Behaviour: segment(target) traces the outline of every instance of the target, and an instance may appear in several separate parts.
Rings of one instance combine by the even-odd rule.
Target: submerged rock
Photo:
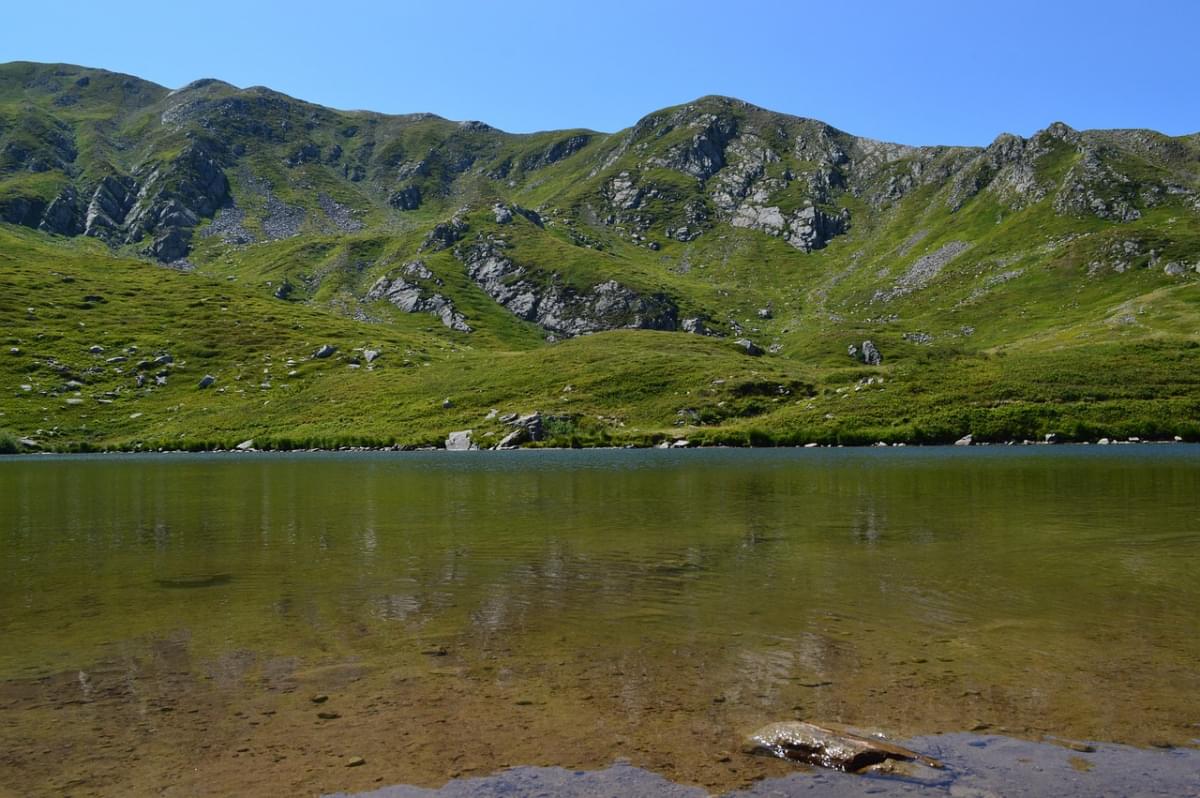
[[[932,768],[942,768],[943,764],[938,760],[903,747],[848,732],[834,730],[799,721],[790,721],[771,724],[756,731],[747,739],[746,748],[750,753],[766,754],[793,761],[849,772],[857,772],[888,759],[915,761]]]

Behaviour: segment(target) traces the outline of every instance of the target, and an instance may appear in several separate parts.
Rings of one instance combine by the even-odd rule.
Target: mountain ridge
[[[601,399],[576,416],[610,436],[666,434],[735,441],[766,423],[784,439],[850,440],[870,428],[886,439],[942,440],[965,433],[1030,435],[1061,426],[1092,430],[1119,404],[1140,420],[1161,412],[1171,429],[1187,433],[1196,393],[1183,375],[1163,379],[1159,398],[1126,395],[1102,374],[1072,377],[1073,387],[1038,388],[1056,350],[1096,364],[1119,356],[1154,373],[1197,342],[1195,297],[1200,284],[1200,134],[1175,138],[1147,130],[1080,131],[1056,122],[1029,137],[1001,134],[987,146],[908,146],[858,137],[825,123],[714,95],[651,112],[621,132],[567,130],[511,134],[476,121],[331,109],[266,89],[201,79],[173,91],[117,72],[25,63],[0,65],[0,220],[11,251],[94,271],[91,263],[158,262],[213,286],[274,317],[314,312],[370,349],[368,328],[433,339],[448,352],[489,352],[481,370],[500,394],[559,405],[564,397],[539,394],[528,381],[491,373],[500,364],[577,353],[564,372],[615,369],[620,351],[675,376],[663,384],[649,370],[630,377],[642,399],[617,414]],[[811,399],[764,403],[757,392],[690,404],[668,397],[710,392],[672,358],[693,346],[723,365],[724,376],[687,361],[723,387],[732,373],[772,371],[771,386],[804,386]],[[856,382],[840,386],[874,410],[846,415],[823,406],[826,381],[900,374],[940,401],[910,411]],[[1034,376],[1030,384],[963,392],[954,371],[1009,357],[983,370]],[[12,304],[15,349],[47,331]],[[229,368],[240,360],[216,344],[206,349]],[[148,291],[136,271],[112,271]],[[412,423],[426,432],[438,412]],[[69,289],[50,282],[47,297]]]

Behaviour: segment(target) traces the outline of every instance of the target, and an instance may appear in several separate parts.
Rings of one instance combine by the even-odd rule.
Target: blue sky
[[[821,119],[855,134],[912,144],[985,144],[1003,130],[1027,135],[1058,119],[1078,128],[1149,127],[1173,134],[1200,132],[1200,4],[1197,0],[941,2],[786,2],[782,0],[546,2],[425,2],[211,2],[174,4],[131,0],[117,4],[67,1],[55,4],[13,3],[3,13],[0,59],[70,62],[128,72],[174,88],[199,77],[216,77],[241,86],[264,85],[324,105],[399,113],[427,110],[453,119],[479,119],[513,132],[572,127],[609,131],[626,127],[650,111],[710,93],[736,96],[775,110]]]

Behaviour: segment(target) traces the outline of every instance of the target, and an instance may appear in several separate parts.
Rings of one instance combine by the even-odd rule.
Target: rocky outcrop
[[[126,218],[136,199],[136,192],[134,182],[126,177],[109,175],[103,178],[94,190],[85,215],[84,231],[86,235],[109,240],[119,235]]]
[[[882,365],[883,359],[882,355],[878,349],[871,340],[865,340],[862,344],[861,349],[853,344],[848,347],[848,354],[853,358],[867,365],[874,366]]]
[[[811,205],[802,208],[785,217],[779,207],[747,204],[738,207],[730,219],[730,224],[735,227],[754,229],[785,240],[788,244],[804,252],[808,252],[825,247],[832,238],[843,233],[848,229],[849,211],[844,209],[838,215],[831,215]]]
[[[1101,150],[1085,144],[1080,147],[1079,159],[1071,168],[1063,179],[1061,186],[1054,199],[1054,210],[1065,215],[1089,215],[1115,222],[1130,222],[1141,218],[1141,212],[1133,205],[1137,200],[1137,186],[1134,181],[1114,168],[1101,154]]]
[[[544,223],[540,215],[535,211],[513,204],[496,203],[492,209],[495,220],[498,224],[510,224],[513,220],[514,216],[520,216],[526,219],[538,227],[543,227]]]
[[[464,430],[458,431],[450,432],[444,443],[444,448],[448,451],[465,451],[478,450],[479,446],[472,439],[473,430]]]
[[[494,448],[498,450],[507,450],[519,448],[524,443],[541,441],[544,437],[544,425],[541,413],[536,412],[519,417],[514,414],[500,418],[510,426],[514,427],[513,431],[504,436]]]
[[[555,142],[542,151],[525,157],[521,162],[521,168],[527,172],[543,168],[569,157],[584,148],[590,143],[592,136],[588,134],[580,134],[568,137]]]
[[[422,202],[422,195],[419,187],[410,185],[397,190],[389,196],[388,201],[391,206],[399,210],[406,211],[410,211],[419,208]]]
[[[505,254],[502,242],[486,239],[455,253],[464,261],[469,277],[497,302],[522,319],[533,322],[555,335],[570,336],[616,329],[644,329],[673,330],[677,328],[678,309],[663,293],[644,296],[616,281],[609,280],[581,290],[562,284],[555,275],[519,265]]]
[[[127,236],[130,242],[136,242],[148,235],[158,239],[177,231],[175,241],[185,237],[190,241],[190,233],[201,218],[211,218],[221,206],[230,199],[230,187],[225,174],[210,154],[199,145],[192,145],[176,160],[152,168],[141,181],[138,197],[126,221]]]
[[[67,186],[47,207],[38,226],[39,230],[59,235],[70,236],[77,235],[80,231],[77,195],[73,188]]]
[[[421,245],[421,249],[437,252],[450,248],[456,243],[461,240],[469,229],[468,223],[460,217],[456,216],[450,222],[440,223],[435,226],[426,237]]]
[[[672,147],[665,157],[651,160],[651,164],[679,171],[705,181],[722,169],[726,163],[726,149],[737,134],[739,124],[734,116],[707,113],[701,115],[690,123],[690,127],[698,129],[687,142]]]
[[[401,273],[405,276],[384,276],[378,279],[365,296],[369,300],[385,300],[406,313],[428,313],[438,317],[446,328],[467,333],[474,331],[463,315],[456,310],[451,300],[427,288],[423,283],[428,282],[438,285],[442,284],[420,260],[406,264]]]

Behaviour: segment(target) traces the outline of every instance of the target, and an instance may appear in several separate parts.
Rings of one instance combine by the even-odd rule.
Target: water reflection
[[[246,658],[329,658],[386,662],[434,643],[482,660],[498,651],[522,652],[505,667],[532,669],[537,662],[589,659],[612,666],[626,709],[641,711],[664,700],[663,684],[673,684],[681,704],[707,704],[716,695],[755,706],[851,714],[870,701],[891,717],[960,725],[1007,714],[1033,724],[1102,728],[1161,727],[1198,713],[1200,646],[1199,463],[1190,448],[1153,451],[891,452],[519,453],[511,457],[367,456],[138,458],[27,460],[0,463],[0,636],[21,644],[0,646],[0,676],[89,666],[111,655],[112,646],[172,639],[234,681],[249,668]],[[1083,694],[1088,683],[1116,683],[1121,689]]]

